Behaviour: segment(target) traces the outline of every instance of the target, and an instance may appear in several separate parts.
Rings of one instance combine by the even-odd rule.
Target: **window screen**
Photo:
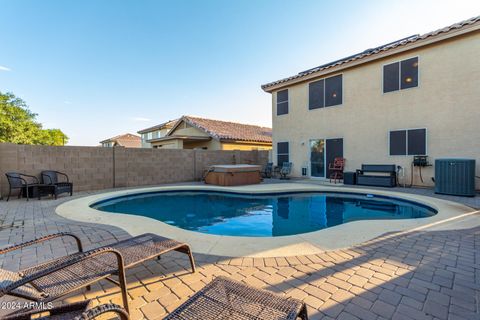
[[[342,75],[337,75],[339,76],[336,76],[325,79],[325,105],[326,107],[331,106],[342,104]]]
[[[390,155],[426,155],[426,129],[424,128],[422,129],[414,129],[402,130],[390,131]]]
[[[385,93],[399,90],[399,68],[400,64],[398,62],[387,65],[386,64],[383,68],[383,92]]]
[[[383,68],[383,92],[385,93],[419,86],[418,85],[418,57],[412,58],[386,65]]]
[[[320,80],[320,81],[313,82],[309,84],[309,109],[313,109],[320,108],[324,107],[324,80]]]
[[[426,129],[410,129],[412,130],[408,130],[408,143],[407,141],[408,149],[408,155],[426,155]]]
[[[416,57],[414,58],[413,58],[401,61],[401,89],[416,87],[418,86],[418,58]]]
[[[406,155],[407,148],[406,141],[406,130],[399,130],[397,131],[390,131],[390,155]]]
[[[277,164],[278,166],[282,166],[283,164],[283,162],[289,162],[289,143],[287,142],[278,142],[277,145]]]
[[[288,113],[288,89],[280,91],[277,92],[277,115],[289,114]]]

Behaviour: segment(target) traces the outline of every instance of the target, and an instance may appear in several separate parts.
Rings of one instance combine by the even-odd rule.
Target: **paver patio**
[[[173,253],[163,256],[161,260],[148,262],[127,272],[132,319],[160,319],[217,276],[222,275],[284,295],[301,299],[308,304],[310,319],[480,319],[480,212],[464,221],[454,222],[447,226],[440,226],[410,233],[391,233],[348,249],[331,251],[316,255],[272,258],[231,258],[195,254],[199,272],[189,274],[189,261],[184,255]],[[42,235],[63,231],[69,231],[79,235],[88,249],[130,237],[125,231],[110,226],[81,223],[65,219],[55,214],[54,210],[57,205],[73,198],[62,197],[57,200],[16,200],[8,202],[0,201],[0,246],[26,241]],[[17,270],[75,250],[75,244],[66,239],[50,242],[18,252],[8,254],[0,258],[1,268]],[[118,288],[106,281],[93,285],[91,291],[79,291],[63,299],[68,302],[92,298],[98,303],[111,301],[121,303]],[[11,301],[17,298],[3,297],[0,302]],[[466,225],[471,227],[464,229],[456,229]],[[4,315],[7,310],[0,310]]]

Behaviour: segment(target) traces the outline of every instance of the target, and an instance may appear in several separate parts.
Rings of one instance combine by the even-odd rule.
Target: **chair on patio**
[[[124,308],[129,312],[125,274],[125,269],[131,268],[145,261],[150,260],[170,251],[177,251],[188,255],[193,273],[196,270],[192,253],[188,244],[152,234],[145,234],[105,246],[84,252],[79,237],[69,233],[59,233],[16,245],[0,250],[0,255],[52,239],[66,236],[73,237],[76,241],[79,252],[62,257],[16,272],[3,269],[0,269],[0,296],[7,295],[18,297],[37,302],[51,302],[81,288],[89,289],[90,285],[103,279],[107,280],[119,286],[121,291]],[[118,277],[118,282],[110,277],[114,275]]]
[[[34,176],[21,173],[13,172],[8,172],[4,175],[6,175],[9,185],[9,191],[6,202],[7,200],[8,202],[11,195],[13,189],[20,189],[18,196],[19,199],[22,195],[24,191],[28,201],[30,197],[29,193],[30,191],[29,187],[34,186],[39,184],[38,178]]]
[[[2,318],[4,320],[29,320],[33,319],[48,320],[92,320],[105,315],[115,315],[115,319],[125,320],[129,320],[129,316],[125,309],[115,304],[104,304],[91,308],[91,300],[84,301],[60,306],[47,310],[39,309],[32,310],[32,309],[18,311],[10,314]]]
[[[290,162],[283,162],[282,166],[280,170],[280,179],[289,179],[288,175],[292,174],[291,173],[292,168],[293,164]]]
[[[71,197],[73,193],[73,183],[70,182],[67,174],[58,171],[50,170],[46,170],[41,172],[42,184],[53,185],[55,186],[54,191],[55,200],[59,194],[65,193],[69,192]],[[59,181],[59,176],[63,176],[65,181]]]
[[[334,182],[336,185],[337,179],[339,180],[343,179],[343,175],[345,163],[345,159],[341,157],[336,157],[338,158],[334,158],[334,162],[329,164],[329,168],[328,166],[329,171],[331,171],[329,178],[330,178],[330,184],[332,179],[334,179]]]
[[[272,162],[267,163],[267,164],[262,172],[262,177],[265,178],[271,178],[273,174],[273,162]]]
[[[225,319],[238,319],[277,320],[281,319],[290,320],[295,320],[299,318],[304,320],[308,320],[308,316],[306,304],[296,299],[282,297],[266,290],[257,289],[227,278],[219,276],[202,289],[196,293],[183,304],[163,319],[166,320],[202,320]]]

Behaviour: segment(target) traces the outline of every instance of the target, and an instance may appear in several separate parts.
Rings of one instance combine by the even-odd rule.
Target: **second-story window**
[[[413,58],[408,59],[385,65],[383,68],[383,92],[385,93],[416,87],[418,86],[418,56]]]
[[[342,94],[343,88],[343,79],[341,74],[336,76],[332,77],[313,82],[309,84],[309,108],[310,110],[314,109],[339,105],[343,103],[343,98]]]
[[[288,89],[284,89],[286,90],[278,91],[277,94],[277,98],[276,96],[277,102],[276,100],[277,111],[277,115],[289,114],[288,113],[288,99],[289,101],[288,94]]]

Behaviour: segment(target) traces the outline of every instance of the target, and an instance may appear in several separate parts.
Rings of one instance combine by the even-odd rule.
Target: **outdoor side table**
[[[242,283],[223,277],[218,277],[194,295],[165,318],[163,320],[189,320],[232,319],[281,320],[279,319],[293,320],[300,318],[306,320],[308,319],[306,305],[301,301],[291,298],[285,298],[265,290],[253,288]]]
[[[49,195],[55,194],[55,185],[47,184],[37,184],[29,186],[29,195],[33,198],[37,197],[40,200],[41,197]]]

